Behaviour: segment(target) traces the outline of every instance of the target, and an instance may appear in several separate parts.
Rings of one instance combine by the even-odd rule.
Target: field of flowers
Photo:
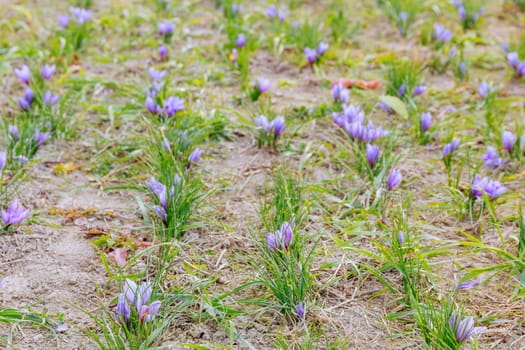
[[[66,0],[0,0],[0,349],[525,349],[525,122],[525,0]]]

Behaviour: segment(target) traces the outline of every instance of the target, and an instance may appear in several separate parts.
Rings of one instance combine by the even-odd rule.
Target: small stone
[[[58,322],[52,326],[54,330],[58,333],[63,333],[67,331],[69,327],[67,323],[63,322]]]

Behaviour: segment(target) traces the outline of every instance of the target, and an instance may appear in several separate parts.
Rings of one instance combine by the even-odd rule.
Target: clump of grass
[[[273,186],[266,191],[272,195],[262,205],[260,216],[266,233],[256,236],[257,254],[254,264],[259,272],[259,276],[263,284],[271,291],[273,296],[277,299],[281,313],[290,320],[300,320],[304,318],[308,309],[312,291],[312,281],[311,266],[315,251],[316,243],[311,244],[310,239],[305,233],[300,231],[304,211],[302,207],[302,185],[281,170],[275,177]]]
[[[420,10],[421,6],[421,1],[415,0],[376,0],[376,2],[379,7],[385,14],[389,18],[394,22],[400,34],[404,37],[408,35],[410,26],[414,23],[417,14]]]

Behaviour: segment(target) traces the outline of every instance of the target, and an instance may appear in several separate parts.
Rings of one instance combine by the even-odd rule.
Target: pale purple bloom
[[[171,117],[172,116],[176,113],[183,110],[184,108],[184,100],[177,97],[171,96],[164,101],[164,108],[166,112],[167,116]]]
[[[171,150],[170,142],[167,138],[163,138],[163,139],[161,143],[162,148],[167,152],[170,152]]]
[[[273,123],[274,137],[276,137],[276,138],[283,134],[283,133],[285,129],[285,120],[283,116],[278,116],[271,122]]]
[[[120,294],[118,297],[118,300],[115,313],[116,314],[116,318],[121,322],[128,323],[131,312],[130,306],[124,294]]]
[[[159,301],[155,301],[148,305],[142,305],[140,312],[141,321],[148,322],[152,321],[158,313],[159,310],[161,306],[161,302]]]
[[[52,106],[56,105],[59,99],[59,95],[53,95],[50,90],[48,90],[44,93],[43,100],[44,104],[50,105]]]
[[[519,57],[517,52],[511,52],[507,54],[506,58],[509,65],[515,69],[517,69],[520,62],[519,61]]]
[[[30,210],[25,208],[19,204],[17,199],[15,197],[10,203],[7,210],[1,209],[0,211],[0,215],[2,219],[7,226],[19,224],[28,218],[30,214]]]
[[[232,4],[231,9],[233,14],[238,14],[242,12],[242,6],[239,4]]]
[[[160,182],[158,181],[153,177],[151,177],[146,183],[151,192],[155,194],[159,199],[162,197],[166,197],[165,192],[166,194],[166,186]]]
[[[277,10],[275,5],[270,5],[266,11],[266,16],[273,19],[273,18],[277,17]]]
[[[458,149],[460,141],[458,138],[454,138],[451,142],[445,145],[443,151],[443,156],[446,157],[454,152]]]
[[[401,172],[397,169],[393,169],[390,173],[388,178],[388,182],[387,187],[390,192],[392,190],[401,184],[402,180],[402,176]]]
[[[389,114],[393,114],[394,112],[388,105],[383,102],[378,102],[378,106],[382,109]]]
[[[158,53],[161,59],[161,60],[165,60],[167,58],[168,54],[168,49],[166,45],[163,45],[158,48]]]
[[[486,330],[486,327],[474,327],[475,323],[472,317],[463,317],[454,311],[450,317],[449,324],[451,328],[455,333],[456,340],[458,343],[462,343],[466,341],[471,341],[476,336],[480,334]]]
[[[304,52],[305,55],[309,63],[311,64],[315,62],[317,58],[317,51],[308,47],[305,47]]]
[[[166,74],[166,71],[162,70],[156,70],[155,68],[151,67],[148,70],[150,77],[153,81],[158,81],[164,78]]]
[[[23,65],[20,69],[16,69],[15,67],[15,73],[19,80],[26,84],[29,84],[31,75],[31,73],[27,65]]]
[[[405,241],[405,236],[403,231],[399,231],[398,234],[398,240],[400,244],[403,244]]]
[[[398,90],[398,97],[401,98],[403,97],[406,91],[406,86],[405,84],[401,84],[401,85]]]
[[[255,125],[258,127],[262,128],[267,135],[269,133],[271,128],[272,128],[272,123],[268,121],[267,117],[263,115],[259,115],[255,120]]]
[[[475,280],[471,280],[469,281],[464,282],[460,284],[459,283],[458,289],[464,290],[462,289],[468,289],[473,287],[479,284],[479,281]]]
[[[467,67],[465,63],[463,62],[461,62],[459,66],[459,70],[464,77],[467,71]]]
[[[371,168],[375,168],[374,167],[376,163],[379,158],[380,151],[379,146],[375,145],[367,144],[366,147],[366,154],[367,160]]]
[[[41,132],[37,129],[36,129],[33,135],[33,140],[37,143],[37,147],[40,147],[47,139],[50,135],[50,133],[48,132]]]
[[[236,48],[234,48],[233,47],[232,52],[229,57],[231,62],[236,62],[238,58],[238,52]]]
[[[197,149],[193,150],[188,159],[191,162],[196,162],[199,160],[203,153],[203,150],[196,148]]]
[[[15,144],[18,141],[19,137],[19,131],[16,125],[9,125],[8,128],[8,132],[12,139]]]
[[[433,35],[435,40],[437,41],[446,42],[450,41],[452,38],[452,32],[441,25],[436,23],[435,25],[434,23],[434,31]]]
[[[449,57],[453,57],[455,55],[456,51],[456,47],[455,46],[451,48],[450,49],[448,53]]]
[[[324,55],[328,49],[329,45],[324,42],[320,42],[317,49],[317,54],[320,56]]]
[[[487,147],[487,152],[484,157],[484,165],[485,167],[489,167],[495,169],[503,165],[503,162],[499,156],[496,149],[493,147],[488,146],[490,147]]]
[[[239,33],[236,40],[236,44],[237,48],[241,48],[245,46],[246,42],[246,36],[244,34],[240,33],[240,35]]]
[[[2,151],[0,151],[0,175],[7,161],[7,156],[6,152]]]
[[[481,82],[478,88],[478,91],[481,97],[482,97],[485,99],[487,98],[492,89],[484,80],[483,82]]]
[[[124,284],[123,293],[130,304],[134,305],[137,312],[141,311],[143,305],[147,303],[152,293],[152,287],[150,283],[146,282],[143,283],[139,286],[131,280],[127,279]]]
[[[29,161],[30,160],[26,157],[22,155],[18,155],[14,157],[18,162],[19,164],[24,165],[28,163]]]
[[[506,150],[510,153],[511,153],[513,148],[517,141],[517,137],[512,132],[508,131],[504,131],[503,134],[502,138],[503,144]]]
[[[174,24],[166,20],[165,21],[159,22],[158,25],[158,34],[160,35],[167,36],[172,34],[175,29],[175,28]]]
[[[414,96],[418,96],[426,92],[429,89],[426,86],[422,85],[417,85],[414,90],[413,93]]]
[[[47,64],[43,66],[40,71],[41,75],[45,80],[49,80],[54,73],[55,73],[56,69],[55,65],[49,65]]]
[[[70,19],[68,15],[64,14],[65,15],[58,15],[58,23],[60,27],[64,29],[69,25],[69,21]]]
[[[509,44],[504,42],[504,43],[501,44],[502,48],[505,53],[508,53],[510,49],[509,48]]]
[[[262,78],[260,78],[257,80],[256,87],[258,90],[259,94],[262,94],[268,91],[270,84],[269,80]]]
[[[267,234],[267,245],[269,249],[273,251],[282,250],[282,251],[286,250],[287,251],[289,247],[293,240],[293,233],[292,226],[288,222],[284,222],[281,226],[281,228],[275,232]]]
[[[157,114],[158,110],[157,105],[154,100],[150,97],[147,97],[145,104],[145,105],[149,112],[153,114]]]
[[[72,8],[72,15],[76,20],[79,25],[81,25],[88,21],[92,18],[92,14],[93,14],[91,10],[80,8],[74,7],[76,8]]]
[[[525,62],[521,62],[517,69],[517,72],[520,77],[521,77],[525,76]]]
[[[402,22],[406,22],[408,18],[408,16],[407,12],[404,11],[400,13],[399,17],[401,21]]]
[[[162,206],[155,205],[153,208],[158,217],[165,223],[167,222],[166,209]]]
[[[1,280],[0,281],[0,288],[2,287],[8,282],[9,278],[7,277],[6,277]]]
[[[426,112],[421,115],[421,127],[423,131],[427,132],[430,128],[432,121],[432,116],[430,112]]]
[[[299,318],[303,318],[305,314],[304,306],[303,305],[302,301],[299,301],[298,305],[297,306],[297,317]]]
[[[332,90],[332,95],[335,103],[336,102],[341,101],[345,105],[348,101],[349,97],[349,93],[348,89],[344,88],[342,84],[338,83],[339,84],[336,84]]]
[[[457,9],[458,7],[458,12],[460,16],[461,19],[464,20],[465,20],[466,16],[466,12],[464,7],[462,6],[458,6]]]
[[[283,10],[279,10],[278,13],[279,20],[282,24],[285,21],[288,15],[288,12]]]
[[[33,90],[29,87],[25,89],[24,95],[24,99],[31,105],[34,99],[34,94]]]
[[[472,195],[478,198],[482,197],[483,193],[486,193],[488,197],[492,200],[505,193],[507,189],[498,181],[494,180],[490,180],[488,177],[482,178],[477,174],[476,174],[472,182],[471,187],[471,191]]]
[[[31,103],[26,100],[27,99],[23,98],[24,97],[18,99],[18,104],[21,109],[25,111],[28,111],[31,107]]]

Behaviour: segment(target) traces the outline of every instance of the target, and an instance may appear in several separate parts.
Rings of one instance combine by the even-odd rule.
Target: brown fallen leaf
[[[356,87],[363,89],[374,89],[378,88],[380,84],[380,80],[373,80],[369,81],[360,79],[355,80],[346,78],[336,80],[333,84],[332,82],[331,88],[332,88],[337,85],[340,84],[345,88]]]

